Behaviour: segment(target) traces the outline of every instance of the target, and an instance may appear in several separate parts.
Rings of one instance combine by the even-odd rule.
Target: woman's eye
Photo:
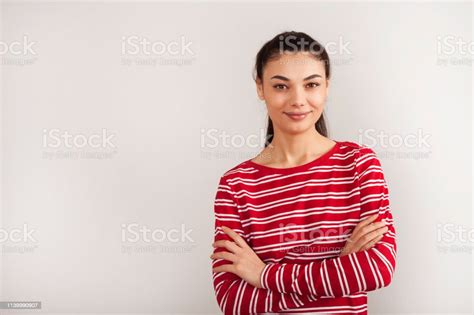
[[[313,83],[309,83],[308,86],[312,88],[319,86],[320,84],[312,82]]]
[[[285,89],[286,87],[287,86],[280,84],[276,84],[278,85],[274,85],[274,88],[279,89]]]

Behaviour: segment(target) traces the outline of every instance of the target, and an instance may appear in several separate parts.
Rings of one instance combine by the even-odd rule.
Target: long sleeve
[[[253,286],[233,273],[227,272],[212,272],[213,276],[213,284],[216,298],[220,308],[224,314],[251,314],[271,312],[277,312],[289,308],[300,307],[307,302],[317,300],[308,296],[301,296],[295,293],[282,293],[260,288]],[[242,226],[238,210],[229,186],[223,177],[221,177],[217,191],[214,204],[215,218],[215,233],[214,240],[232,240],[228,235],[224,233],[221,227],[224,225],[232,229],[248,242]],[[232,262],[224,259],[212,259],[212,268],[225,264],[232,264]],[[218,247],[214,249],[214,253],[227,250],[222,247]]]
[[[321,261],[313,261],[308,264],[274,263],[267,264],[261,275],[261,282],[262,286],[275,292],[287,293],[310,294],[316,297],[340,297],[364,291],[371,291],[385,287],[391,283],[395,269],[397,248],[396,241],[396,233],[390,208],[388,188],[383,173],[381,164],[373,150],[367,147],[361,147],[355,161],[356,170],[355,175],[359,186],[360,198],[361,220],[378,213],[377,221],[384,219],[389,229],[373,247],[367,250]]]

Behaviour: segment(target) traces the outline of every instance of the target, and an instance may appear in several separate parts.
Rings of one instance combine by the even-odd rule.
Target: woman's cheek
[[[286,97],[284,93],[275,93],[275,94],[271,96],[270,100],[274,107],[280,107],[284,106],[284,105],[286,101]]]
[[[281,98],[275,97],[277,98],[267,99],[267,102],[268,110],[274,112],[280,112],[284,110],[285,108],[286,100],[287,99],[279,97]]]
[[[314,104],[320,104],[324,103],[325,97],[326,99],[326,94],[321,91],[316,91],[310,95],[310,99],[312,100]]]

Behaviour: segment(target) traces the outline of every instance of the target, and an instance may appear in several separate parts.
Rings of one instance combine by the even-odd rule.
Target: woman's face
[[[263,83],[257,79],[257,91],[260,99],[265,101],[268,113],[273,123],[274,130],[285,133],[294,134],[300,133],[314,128],[315,124],[322,114],[328,93],[328,88],[329,82],[326,78],[324,66],[324,62],[318,60],[308,52],[299,52],[295,53],[286,53],[281,55],[277,58],[268,61],[263,70]]]

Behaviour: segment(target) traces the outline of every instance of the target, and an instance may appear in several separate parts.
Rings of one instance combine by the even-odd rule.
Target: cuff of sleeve
[[[274,264],[268,262],[262,271],[260,277],[260,283],[261,287],[265,289],[269,289],[268,278],[268,271],[272,266]]]

